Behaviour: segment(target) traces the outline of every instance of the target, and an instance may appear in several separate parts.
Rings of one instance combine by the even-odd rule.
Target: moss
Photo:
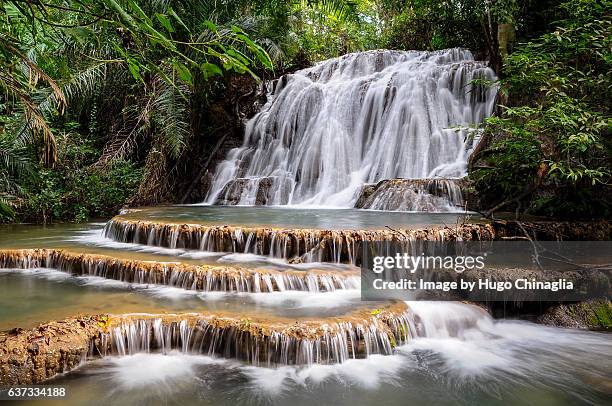
[[[594,328],[612,329],[612,302],[605,300],[598,300],[596,301],[584,304],[585,307],[588,307],[588,321],[589,327]]]
[[[537,319],[539,323],[560,327],[569,328],[575,328],[599,330],[612,330],[612,303],[607,299],[592,299],[584,302],[563,304],[555,305],[549,308]]]
[[[110,326],[112,322],[110,318],[108,316],[104,315],[103,315],[98,318],[98,326],[100,326],[104,332],[107,332],[109,327]]]
[[[400,339],[404,341],[408,340],[410,337],[410,333],[408,329],[405,325],[402,324],[399,328],[400,335]]]

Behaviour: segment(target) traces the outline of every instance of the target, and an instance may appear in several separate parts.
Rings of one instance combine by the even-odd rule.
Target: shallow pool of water
[[[189,404],[232,405],[239,404],[320,405],[457,405],[550,405],[607,404],[612,394],[612,341],[608,334],[543,327],[524,322],[494,321],[484,317],[476,325],[457,334],[444,335],[442,329],[431,337],[414,339],[410,344],[396,349],[395,355],[385,356],[376,355],[335,365],[291,366],[271,368],[249,366],[235,361],[182,353],[160,354],[141,354],[97,360],[67,375],[55,379],[50,383],[68,386],[70,397],[65,404]],[[457,304],[447,304],[435,309],[425,306],[424,315],[436,317],[435,312],[455,312]]]
[[[147,261],[175,261],[197,265],[236,266],[250,268],[307,270],[312,269],[331,269],[339,271],[355,269],[348,265],[327,263],[316,263],[290,264],[284,259],[246,253],[226,253],[181,249],[175,249],[139,244],[117,242],[103,235],[104,223],[86,223],[84,224],[58,224],[45,226],[39,225],[0,225],[0,249],[17,249],[46,248],[63,249],[71,252],[103,255],[125,259]]]
[[[186,353],[145,353],[91,360],[76,370],[51,380],[48,384],[68,386],[69,399],[36,404],[81,405],[199,404],[222,405],[250,404],[309,405],[456,405],[545,405],[608,404],[612,391],[612,338],[611,334],[550,328],[524,322],[494,321],[478,308],[463,303],[410,303],[420,323],[420,336],[388,356],[377,355],[333,365],[258,367],[231,360]],[[361,306],[374,307],[378,305],[360,301],[360,292],[356,289],[315,294],[307,292],[284,292],[249,294],[200,293],[164,286],[130,284],[94,277],[78,277],[48,269],[4,270],[0,272],[0,330],[31,326],[80,314],[123,313],[203,312],[240,317],[301,319],[343,315]],[[335,229],[401,227],[453,224],[464,219],[453,214],[371,212],[355,210],[310,210],[286,208],[181,206],[143,210],[125,214],[125,218],[173,222],[257,226],[324,228]],[[242,253],[216,253],[119,243],[102,236],[103,223],[78,225],[35,226],[21,225],[0,226],[0,248],[61,248],[76,252],[102,254],[121,258],[286,269],[330,268],[342,272],[348,266],[336,264],[287,264],[284,260]]]
[[[0,331],[15,328],[30,328],[47,321],[58,320],[82,314],[161,313],[168,312],[197,312],[221,314],[241,318],[245,313],[254,314],[261,318],[286,317],[292,318],[317,317],[347,313],[361,306],[376,306],[370,303],[360,301],[360,293],[357,289],[316,294],[295,291],[254,294],[228,294],[220,292],[204,293],[157,285],[144,285],[132,284],[95,277],[75,277],[63,272],[43,268],[28,270],[0,270]]]
[[[395,228],[400,227],[413,227],[433,225],[452,225],[465,220],[476,221],[481,216],[473,214],[451,213],[403,212],[380,211],[352,209],[323,209],[257,206],[200,206],[188,205],[184,206],[152,207],[139,209],[127,213],[121,218],[164,222],[193,223],[198,223],[210,225],[225,225],[251,227],[311,228],[316,229],[382,229],[387,226]]]

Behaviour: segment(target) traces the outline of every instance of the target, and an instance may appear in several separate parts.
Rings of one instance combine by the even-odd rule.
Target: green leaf
[[[191,73],[188,67],[182,63],[177,61],[176,60],[173,64],[177,70],[180,78],[185,82],[190,85],[193,85],[193,78]]]
[[[212,22],[208,20],[206,20],[202,23],[211,31],[216,32],[218,29],[216,25]]]
[[[148,25],[152,25],[153,23],[151,19],[148,16],[140,7],[134,0],[129,0],[129,4],[131,9],[136,12],[137,15],[145,21]]]
[[[207,79],[216,75],[222,75],[223,73],[222,69],[217,65],[212,63],[206,62],[201,65],[201,69],[203,74],[204,74],[205,79]]]
[[[129,69],[133,77],[138,81],[144,83],[144,80],[140,72],[140,67],[138,63],[133,59],[128,57],[127,61]]]
[[[156,16],[158,20],[162,25],[169,33],[173,33],[175,31],[174,30],[169,19],[165,15],[157,13],[156,12]]]
[[[187,26],[182,20],[176,13],[173,9],[172,7],[169,7],[167,11],[187,32],[191,33],[190,29]]]

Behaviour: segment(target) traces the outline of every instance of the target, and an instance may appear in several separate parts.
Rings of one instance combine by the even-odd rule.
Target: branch
[[[535,178],[534,182],[528,187],[519,195],[515,197],[503,201],[487,211],[484,216],[489,219],[493,213],[510,204],[515,203],[519,203],[526,197],[535,191],[541,184],[544,178],[547,174],[549,170],[548,165],[544,163],[541,163]]]

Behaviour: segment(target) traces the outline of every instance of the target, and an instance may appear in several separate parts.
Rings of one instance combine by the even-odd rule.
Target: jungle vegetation
[[[609,0],[542,1],[530,0],[248,0],[0,0],[0,221],[77,221],[110,216],[130,201],[158,203],[179,161],[207,135],[194,129],[203,109],[214,110],[215,96],[223,92],[232,78],[243,77],[253,81],[265,80],[327,58],[361,50],[381,48],[431,50],[455,47],[469,48],[478,59],[488,60],[500,78],[496,84],[501,90],[497,112],[483,127],[485,141],[471,162],[470,175],[485,211],[509,210],[563,217],[610,217],[610,171],[611,9]]]

